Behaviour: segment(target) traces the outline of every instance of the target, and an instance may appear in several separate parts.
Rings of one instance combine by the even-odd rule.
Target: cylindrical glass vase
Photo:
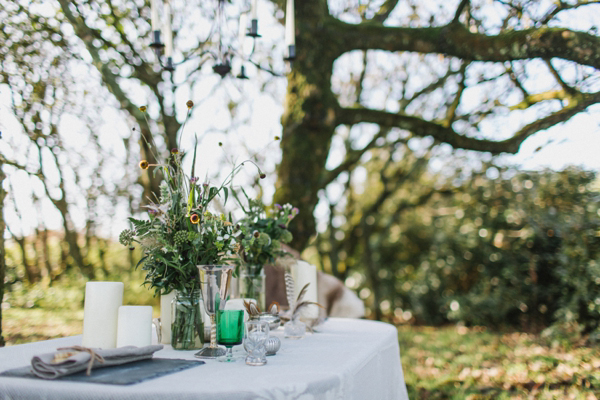
[[[252,299],[256,300],[257,304],[261,311],[266,311],[265,297],[266,283],[264,269],[262,266],[254,265],[247,265],[242,268],[238,281],[239,283],[239,292],[240,298],[247,299]]]
[[[171,346],[176,350],[189,350],[202,349],[204,342],[204,325],[202,319],[202,312],[200,308],[201,290],[195,290],[189,293],[177,292],[176,296],[172,302]]]

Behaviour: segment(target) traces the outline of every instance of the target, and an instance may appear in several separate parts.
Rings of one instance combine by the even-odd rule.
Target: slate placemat
[[[93,369],[90,376],[87,376],[85,371],[55,379],[55,381],[70,381],[96,383],[118,385],[129,385],[141,382],[197,366],[205,364],[205,361],[175,359],[151,358],[153,359],[143,360],[126,364],[102,368]],[[2,372],[0,376],[40,379],[31,372],[31,365]]]

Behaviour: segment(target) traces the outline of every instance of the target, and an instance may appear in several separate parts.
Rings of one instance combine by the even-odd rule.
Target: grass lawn
[[[423,327],[401,326],[398,330],[405,379],[410,399],[595,399],[600,398],[600,346],[587,346],[584,340],[576,343],[566,341],[553,342],[535,335],[523,333],[500,333],[488,332],[483,329],[469,329],[462,327]],[[3,334],[9,345],[79,334],[82,328],[83,311],[12,308],[3,311]]]
[[[441,328],[401,326],[398,331],[405,379],[411,399],[596,399],[600,394],[600,346],[586,346],[583,339],[581,343],[553,342],[539,336],[525,333],[494,333],[479,329],[469,329],[462,327],[447,327]]]

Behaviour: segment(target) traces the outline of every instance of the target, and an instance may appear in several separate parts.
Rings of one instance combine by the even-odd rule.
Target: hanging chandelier
[[[225,42],[224,35],[226,22],[225,7],[226,0],[217,0],[217,6],[214,14],[212,27],[204,43],[211,45],[203,49],[199,56],[208,56],[214,59],[213,71],[223,78],[232,71],[232,57],[239,57],[241,61],[241,69],[236,77],[240,79],[248,79],[244,64],[249,61],[254,51],[254,45],[250,54],[246,56],[244,50],[244,44],[246,37],[251,37],[254,41],[261,37],[258,28],[258,0],[251,0],[251,9],[241,12],[239,18],[239,28],[236,46]],[[172,9],[170,0],[151,0],[152,41],[150,45],[155,51],[158,63],[164,70],[174,72],[176,65],[173,60],[173,46]],[[295,35],[294,0],[287,0],[285,15],[285,33],[286,55],[283,59],[291,64],[296,57]],[[162,19],[160,12],[162,7]]]

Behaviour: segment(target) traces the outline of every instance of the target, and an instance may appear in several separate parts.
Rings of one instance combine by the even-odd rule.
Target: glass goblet
[[[217,343],[226,347],[226,355],[217,358],[217,361],[224,362],[233,362],[239,360],[240,357],[233,357],[232,347],[241,344],[244,336],[244,310],[217,310]]]
[[[246,365],[259,366],[267,363],[266,354],[266,342],[269,336],[269,325],[267,321],[261,320],[250,320],[246,323],[247,333],[245,340],[245,347],[248,352],[246,359]]]

